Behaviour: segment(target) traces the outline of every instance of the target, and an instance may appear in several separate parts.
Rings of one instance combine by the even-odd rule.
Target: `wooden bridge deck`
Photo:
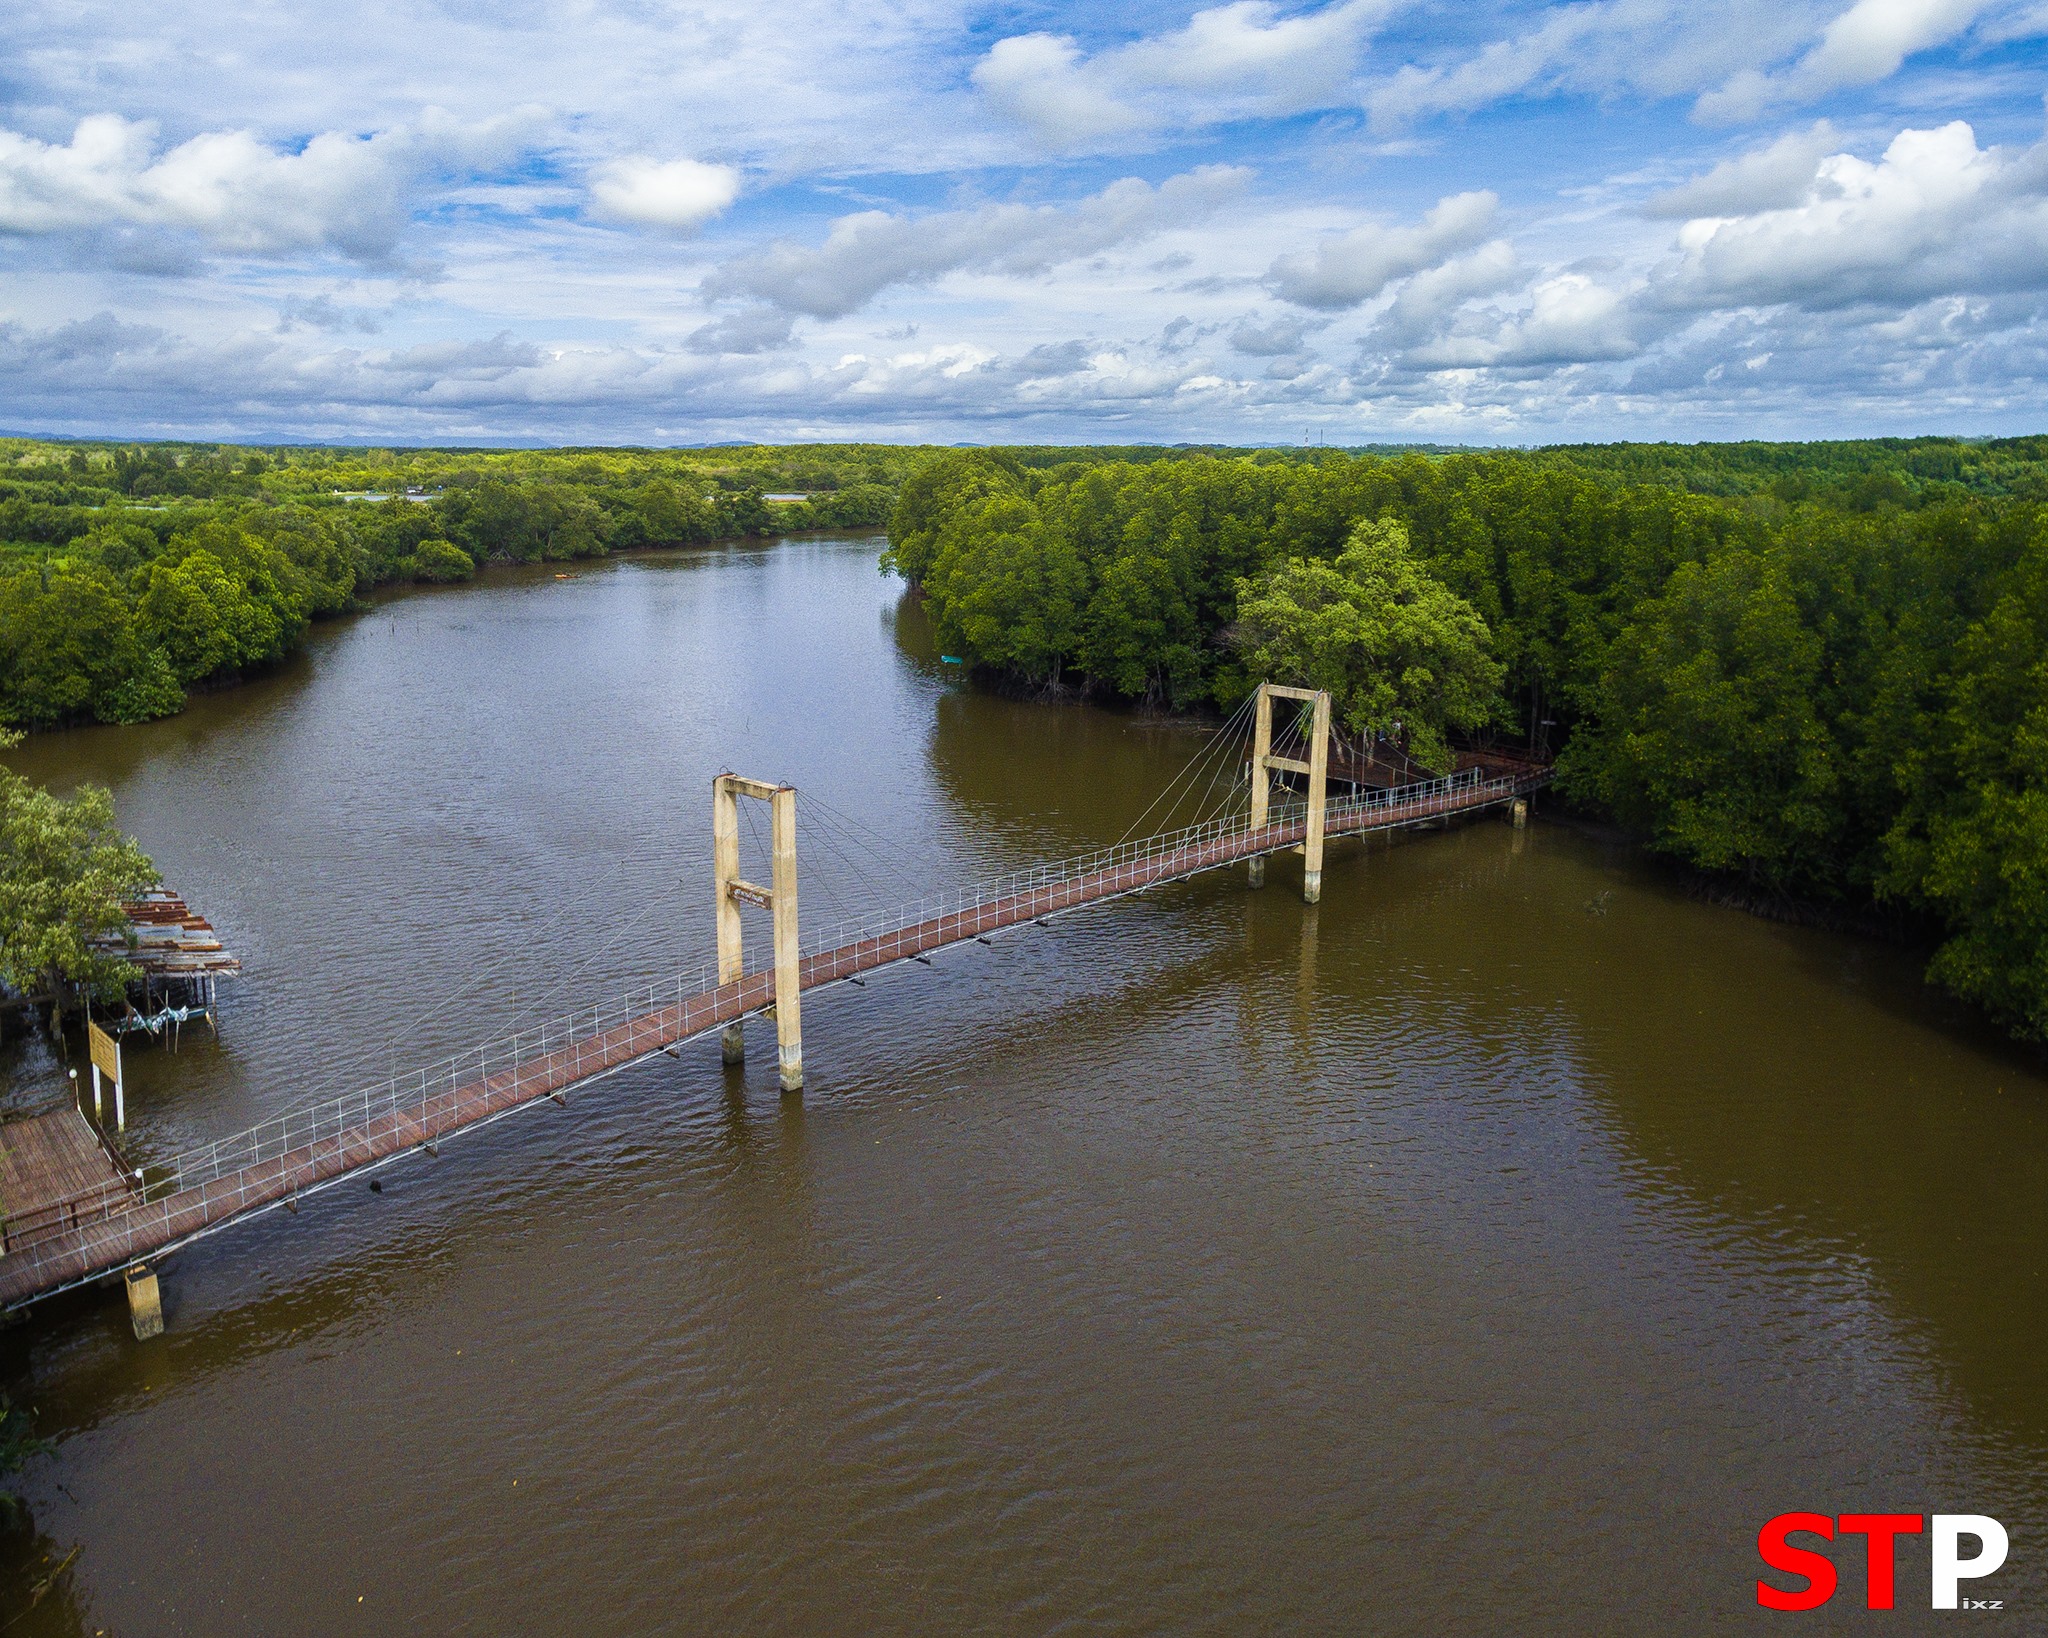
[[[0,1209],[8,1213],[0,1227],[0,1252],[16,1253],[84,1225],[100,1222],[135,1203],[138,1191],[134,1180],[120,1168],[82,1112],[69,1105],[0,1125]]]
[[[158,1254],[242,1216],[268,1209],[346,1174],[414,1150],[597,1078],[765,1008],[773,1001],[773,971],[763,970],[537,1055],[515,1067],[426,1095],[416,1105],[375,1115],[361,1124],[154,1201],[137,1200],[96,1220],[53,1230],[0,1259],[0,1309],[16,1307]],[[803,958],[801,988],[831,984],[999,930],[1295,846],[1305,840],[1305,820],[1298,816],[1253,831],[1244,830],[908,924]],[[1409,801],[1330,811],[1328,836],[1406,827],[1502,804],[1548,782],[1547,768],[1498,769],[1486,783]]]

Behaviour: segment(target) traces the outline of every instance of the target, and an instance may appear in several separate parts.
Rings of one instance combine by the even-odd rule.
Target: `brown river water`
[[[1300,903],[1298,862],[1277,861],[1263,892],[1221,872],[807,999],[805,1096],[778,1096],[770,1025],[735,1072],[709,1039],[412,1160],[188,1247],[166,1267],[167,1335],[138,1345],[116,1292],[65,1296],[0,1336],[0,1381],[56,1445],[21,1477],[29,1517],[0,1532],[0,1620],[74,1548],[78,1553],[14,1634],[1606,1633],[2042,1629],[2048,1614],[2048,1091],[2041,1066],[1923,988],[1911,953],[1709,907],[1611,838],[1542,816],[1334,848],[1319,908]],[[245,958],[220,1033],[132,1056],[135,1150],[158,1155],[699,961],[709,951],[710,776],[724,768],[797,783],[806,920],[1113,842],[1202,743],[1193,727],[969,692],[862,541],[794,541],[487,577],[483,585],[408,593],[319,632],[300,663],[151,725],[37,737],[8,760],[43,781],[110,784],[125,824]],[[2000,1613],[1932,1615],[1924,1543],[1901,1542],[1898,1611],[1865,1612],[1860,1550],[1842,1546],[1843,1591],[1813,1616],[1758,1610],[1756,1530],[1786,1510],[1990,1513],[2011,1532]],[[0,1056],[8,1109],[62,1090],[46,1047],[16,1040]]]

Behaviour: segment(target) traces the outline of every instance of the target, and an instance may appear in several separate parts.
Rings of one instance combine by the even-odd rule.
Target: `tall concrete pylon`
[[[1304,900],[1312,905],[1320,901],[1326,816],[1327,775],[1331,704],[1328,692],[1262,682],[1257,693],[1251,773],[1250,828],[1259,829],[1268,822],[1272,772],[1281,771],[1300,773],[1307,779],[1307,827],[1302,850],[1304,858]],[[1273,755],[1273,701],[1277,698],[1312,704],[1309,761]],[[1252,887],[1264,886],[1264,860],[1262,856],[1248,861],[1249,881]]]
[[[714,778],[714,876],[717,906],[717,938],[720,984],[739,979],[744,973],[742,902],[770,909],[773,925],[774,989],[780,1084],[784,1093],[800,1092],[803,1082],[795,820],[796,789],[725,773]],[[764,888],[739,877],[737,799],[744,796],[769,802],[771,811],[772,887]],[[735,1021],[722,1032],[722,1059],[730,1066],[744,1061],[744,1041],[741,1023]]]

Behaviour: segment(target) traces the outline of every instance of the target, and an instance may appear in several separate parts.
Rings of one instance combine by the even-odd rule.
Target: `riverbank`
[[[396,573],[342,590],[313,585],[254,537],[209,535],[184,556],[173,551],[161,560],[185,596],[185,624],[176,632],[182,668],[148,638],[159,634],[152,602],[160,588],[152,579],[126,617],[108,592],[68,558],[60,559],[54,590],[48,568],[37,569],[38,590],[30,594],[25,579],[10,589],[0,547],[0,624],[12,641],[0,644],[0,708],[11,696],[17,714],[32,713],[15,725],[28,733],[59,731],[97,724],[123,724],[176,715],[192,697],[240,688],[292,662],[319,626],[368,612],[397,597],[429,587],[469,583],[494,569],[526,564],[591,563],[615,556],[740,547],[810,532],[859,537],[875,530],[833,530],[755,532],[684,542],[655,541],[575,555],[472,560],[444,541],[443,559],[461,566]],[[222,580],[221,558],[240,565],[275,596],[238,611],[258,626],[259,636],[240,646],[223,634],[224,611],[209,608],[174,577]],[[19,651],[47,647],[53,622],[66,624],[65,636],[101,644],[90,656],[70,643],[51,663],[23,662]],[[235,656],[200,672],[190,654]],[[138,555],[132,542],[114,541],[112,556]],[[82,596],[86,604],[83,630],[73,630]],[[179,592],[165,592],[161,604],[177,603]]]

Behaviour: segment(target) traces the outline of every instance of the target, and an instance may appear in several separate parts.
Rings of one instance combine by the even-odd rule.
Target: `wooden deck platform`
[[[136,1202],[135,1186],[84,1115],[69,1105],[0,1125],[0,1253],[13,1254],[88,1224],[99,1222]]]

